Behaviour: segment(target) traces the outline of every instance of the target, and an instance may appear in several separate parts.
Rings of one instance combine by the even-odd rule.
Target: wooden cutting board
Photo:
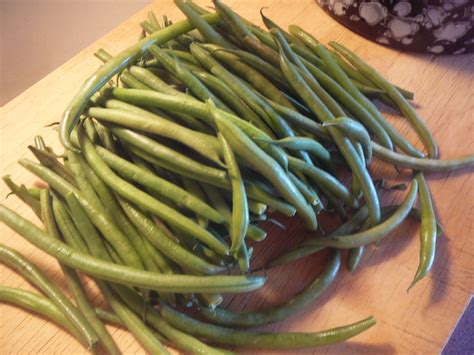
[[[463,312],[474,289],[473,259],[474,255],[474,176],[472,169],[449,174],[430,174],[429,181],[439,219],[447,232],[438,241],[437,257],[432,273],[407,294],[407,288],[416,270],[419,250],[418,224],[412,221],[406,223],[378,246],[369,248],[356,272],[350,273],[343,267],[336,282],[313,304],[284,322],[265,328],[272,331],[316,331],[356,321],[373,314],[379,323],[368,331],[343,344],[317,349],[322,353],[431,353],[440,352]],[[436,57],[428,55],[404,54],[373,44],[345,29],[324,14],[313,0],[243,0],[228,0],[228,4],[248,19],[260,24],[259,9],[267,6],[265,13],[282,26],[297,23],[323,42],[335,40],[355,51],[393,82],[416,93],[415,104],[439,143],[442,157],[447,158],[474,152],[474,56]],[[41,134],[48,144],[60,151],[56,131],[44,126],[59,120],[63,110],[84,81],[100,65],[92,54],[101,47],[114,54],[135,42],[140,31],[139,23],[146,18],[147,11],[153,9],[158,16],[165,14],[174,21],[183,18],[170,0],[161,0],[146,8],[80,53],[2,108],[1,129],[1,174],[11,174],[14,180],[29,185],[38,183],[33,176],[17,165],[16,161],[22,157],[31,157],[26,145],[32,144],[35,135]],[[71,337],[53,324],[16,308],[1,304],[1,353],[85,353],[84,349]],[[328,256],[322,252],[288,266],[269,271],[269,285],[257,292],[226,299],[233,310],[256,310],[278,303],[300,290],[313,279]],[[255,246],[257,259],[253,266],[258,267],[265,260],[294,244],[305,235],[298,220],[284,220],[286,231],[267,224],[270,234],[267,241]],[[15,248],[41,267],[56,283],[65,288],[63,278],[56,261],[36,249],[2,224],[0,242]],[[124,353],[143,353],[141,347],[127,331],[109,327]],[[408,181],[408,172],[397,173],[392,167],[377,162],[371,169],[375,176],[386,179],[390,183]],[[7,268],[0,266],[0,284],[32,290],[29,284]],[[37,223],[35,216],[14,197],[6,199],[7,189],[1,184],[1,202]],[[388,115],[395,126],[413,142],[415,138],[405,119]],[[103,301],[91,281],[85,280],[93,301],[100,305]],[[403,193],[384,193],[382,202],[389,205]]]

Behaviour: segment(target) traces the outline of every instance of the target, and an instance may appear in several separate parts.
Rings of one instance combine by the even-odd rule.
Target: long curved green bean
[[[253,348],[282,349],[306,348],[327,345],[348,339],[366,330],[375,324],[374,318],[370,317],[359,322],[344,326],[316,333],[263,333],[248,331],[241,331],[210,324],[196,320],[165,305],[161,305],[160,312],[164,319],[175,327],[193,335],[203,337],[219,343],[234,345]]]
[[[193,25],[187,20],[183,20],[160,30],[146,37],[137,43],[124,50],[111,60],[100,67],[83,85],[80,90],[69,104],[61,119],[59,136],[62,143],[66,148],[75,149],[70,140],[70,134],[87,104],[88,100],[116,74],[121,71],[140,56],[146,52],[150,45],[154,44],[158,45],[164,43],[173,38],[189,31],[193,29]],[[220,19],[218,14],[209,14],[202,17],[207,23],[217,23]]]
[[[436,218],[428,185],[422,173],[418,173],[415,178],[419,186],[418,195],[419,193],[421,215],[420,238],[420,258],[419,265],[414,278],[408,289],[409,290],[429,272],[433,264],[436,250],[437,228]]]
[[[75,327],[57,307],[57,306],[46,297],[30,292],[18,289],[0,285],[0,302],[5,302],[19,307],[28,311],[36,313],[43,317],[56,323],[73,335],[85,348],[89,348],[89,345]]]
[[[99,340],[98,336],[83,315],[69,300],[50,280],[47,275],[42,272],[37,266],[27,260],[24,256],[0,243],[0,262],[17,272],[32,284],[40,289],[44,294],[48,296],[58,309],[78,331],[89,346],[93,347]]]
[[[289,137],[278,140],[269,142],[269,144],[275,144],[287,149],[292,150],[302,150],[312,154],[319,160],[329,166],[333,165],[330,153],[324,146],[315,140],[310,138],[304,137]],[[333,120],[328,124],[332,124]],[[370,145],[370,138],[369,143]]]
[[[283,320],[291,316],[316,300],[328,287],[335,279],[340,267],[340,251],[334,251],[330,259],[323,269],[308,286],[296,295],[280,305],[274,306],[267,309],[255,312],[234,312],[219,308],[212,310],[204,308],[200,309],[199,313],[203,315],[210,322],[221,325],[232,327],[256,327]]]
[[[175,227],[182,231],[191,235],[209,246],[219,253],[226,255],[228,252],[228,247],[207,231],[188,218],[159,201],[121,178],[112,171],[96,151],[93,145],[85,134],[79,134],[79,142],[84,155],[89,164],[92,168],[102,180],[120,195],[162,218]]]
[[[305,221],[308,229],[314,229],[317,224],[316,216],[310,205],[306,201],[297,188],[296,188],[282,168],[274,159],[269,156],[262,150],[247,136],[236,126],[232,123],[216,115],[215,119],[220,131],[228,141],[235,153],[244,159],[257,171],[267,178],[278,190],[287,201],[294,205],[297,210]]]
[[[411,124],[424,144],[429,154],[429,157],[436,159],[438,156],[438,147],[432,135],[425,124],[417,115],[414,109],[393,85],[386,80],[373,68],[366,63],[354,53],[343,46],[334,42],[330,42],[331,46],[348,60],[351,64],[376,83],[376,85],[384,89],[390,98],[394,101]]]
[[[438,159],[418,158],[407,156],[388,150],[374,142],[372,142],[372,148],[374,156],[386,162],[388,162],[400,167],[404,167],[423,172],[444,172],[453,171],[474,166],[474,155],[467,155],[459,158],[449,159]]]
[[[55,257],[64,264],[100,279],[146,289],[150,289],[158,291],[184,293],[188,292],[207,293],[222,293],[245,292],[257,289],[263,285],[267,278],[260,276],[200,276],[178,275],[164,275],[136,269],[104,261],[75,250],[61,242],[50,238],[37,227],[5,206],[0,205],[0,220],[41,250]]]
[[[229,143],[220,131],[218,134],[218,138],[221,145],[224,157],[232,187],[232,216],[230,226],[231,248],[231,253],[236,253],[240,248],[247,232],[249,221],[249,208],[244,184],[236,158]],[[208,102],[209,110],[211,115],[214,115],[214,119],[219,122],[219,117],[212,102]],[[219,123],[217,125],[219,128]]]
[[[410,189],[405,198],[405,199],[398,209],[385,221],[365,231],[349,235],[343,235],[322,239],[318,239],[316,243],[322,246],[328,246],[338,248],[351,248],[358,247],[373,243],[383,238],[401,224],[409,213],[413,205],[416,200],[418,188],[418,184],[416,180],[413,180]]]
[[[224,351],[220,351],[205,344],[190,335],[175,328],[165,321],[155,309],[147,305],[145,309],[146,313],[146,321],[154,328],[174,343],[178,347],[186,352],[197,354],[204,354],[219,355],[224,353]],[[132,289],[118,285],[114,285],[113,287],[123,301],[131,309],[138,314],[142,314],[143,310],[143,301]]]

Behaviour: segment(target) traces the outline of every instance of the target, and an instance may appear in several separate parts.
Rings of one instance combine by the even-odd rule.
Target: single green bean
[[[207,320],[213,323],[225,326],[234,327],[256,327],[284,320],[289,317],[300,311],[305,307],[314,302],[329,286],[335,279],[339,269],[341,256],[339,251],[334,251],[329,261],[321,272],[314,279],[308,286],[296,295],[280,305],[274,306],[267,309],[256,312],[236,312],[230,311],[220,308],[213,310],[209,310],[204,308],[199,311]]]
[[[241,331],[210,324],[196,320],[165,305],[161,305],[160,312],[164,319],[170,323],[171,325],[196,336],[204,337],[210,340],[220,343],[255,348],[290,349],[321,346],[339,342],[350,338],[364,331],[374,325],[375,321],[373,316],[356,323],[316,333],[263,333],[248,331]]]
[[[400,167],[410,168],[411,169],[424,172],[444,172],[453,171],[474,166],[474,155],[469,155],[458,158],[450,159],[434,159],[418,158],[407,156],[388,150],[374,142],[372,142],[372,146],[373,154],[378,158],[386,162],[388,162]]]
[[[365,231],[364,231],[350,235],[344,235],[317,240],[316,244],[323,246],[329,246],[337,248],[352,248],[362,246],[373,243],[383,238],[401,224],[409,213],[416,199],[418,187],[417,181],[413,180],[409,191],[404,201],[391,217],[385,221]]]
[[[423,173],[418,173],[415,178],[419,186],[419,192],[421,216],[420,239],[420,259],[418,268],[414,278],[408,289],[409,290],[429,272],[433,264],[435,258],[437,234],[437,226],[435,213],[431,199],[429,188]]]

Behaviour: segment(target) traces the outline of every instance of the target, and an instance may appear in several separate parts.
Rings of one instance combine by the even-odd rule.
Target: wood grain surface
[[[284,322],[264,328],[273,331],[315,331],[356,321],[373,314],[378,322],[375,327],[343,344],[317,349],[317,353],[440,353],[474,291],[474,171],[470,169],[450,174],[432,174],[428,177],[438,216],[447,233],[438,240],[437,258],[431,273],[407,294],[407,288],[417,268],[419,248],[418,224],[412,221],[406,223],[378,246],[369,248],[356,272],[350,273],[343,268],[336,282],[313,304]],[[259,8],[267,6],[266,14],[284,27],[295,22],[323,41],[336,40],[354,50],[393,82],[416,93],[415,104],[440,145],[441,156],[447,158],[474,152],[474,56],[440,57],[425,55],[404,54],[373,44],[345,29],[325,15],[313,0],[227,0],[228,4],[248,19],[260,24]],[[101,47],[114,54],[135,42],[140,31],[139,22],[145,19],[147,10],[153,9],[157,15],[167,14],[173,20],[184,18],[170,0],[160,0],[136,15],[80,53],[2,108],[1,123],[1,174],[11,174],[14,180],[29,185],[38,183],[36,179],[16,163],[19,158],[29,156],[27,145],[32,144],[35,135],[42,134],[48,144],[59,150],[57,133],[45,125],[59,120],[63,110],[84,81],[100,65],[92,54]],[[55,325],[33,315],[8,305],[0,304],[0,353],[86,353],[79,343]],[[269,284],[257,292],[226,298],[226,303],[233,310],[257,310],[279,302],[302,289],[317,273],[328,256],[321,252],[288,266],[269,271]],[[264,226],[271,232],[267,241],[255,246],[256,260],[251,267],[258,268],[265,261],[306,236],[299,220],[283,220],[286,231],[271,225]],[[0,230],[1,242],[20,251],[44,270],[54,282],[65,288],[63,277],[55,260],[36,249],[2,224]],[[376,162],[371,169],[374,176],[387,179],[389,183],[409,181],[409,172],[398,173],[390,166]],[[123,353],[143,353],[142,349],[129,333],[117,328],[109,327]],[[9,269],[0,265],[0,284],[34,290],[27,282]],[[8,189],[2,183],[0,195],[3,203],[37,223],[33,213],[15,197],[5,198]],[[400,117],[387,115],[397,128],[413,142],[415,137],[406,120]],[[94,304],[102,304],[103,300],[91,282],[84,278]],[[404,194],[390,192],[383,195],[382,204],[390,204]],[[328,228],[335,221],[322,218],[322,223]],[[208,6],[210,1],[199,1]]]

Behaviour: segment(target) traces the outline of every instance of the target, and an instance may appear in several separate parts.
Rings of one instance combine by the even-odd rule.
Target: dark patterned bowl
[[[375,0],[369,1],[347,0],[317,0],[320,6],[337,21],[357,33],[380,44],[406,51],[426,52],[440,54],[457,54],[474,52],[474,0]]]

